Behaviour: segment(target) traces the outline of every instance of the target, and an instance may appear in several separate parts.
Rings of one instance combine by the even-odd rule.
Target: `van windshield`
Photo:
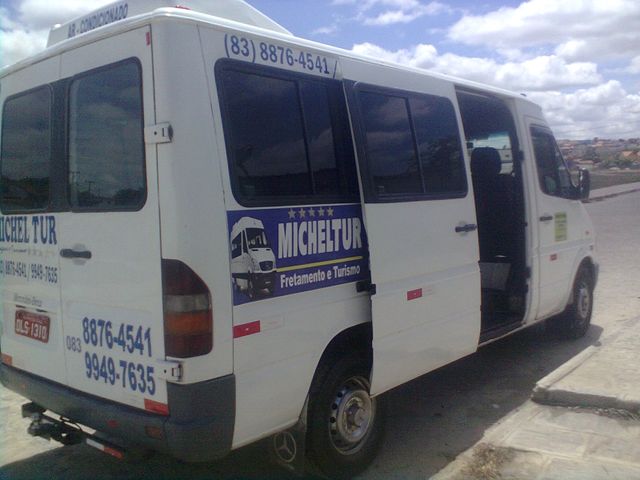
[[[248,246],[253,249],[258,248],[268,248],[269,244],[266,236],[264,230],[257,228],[248,228],[246,231]]]

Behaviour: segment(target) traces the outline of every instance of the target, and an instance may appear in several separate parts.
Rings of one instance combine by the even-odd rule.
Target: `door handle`
[[[552,215],[546,214],[539,217],[539,219],[540,221],[545,222],[553,220],[554,216]]]
[[[464,224],[466,225],[456,226],[455,228],[455,232],[458,233],[465,233],[469,232],[474,231],[478,228],[476,224]]]
[[[60,256],[64,258],[69,258],[73,259],[76,258],[83,259],[87,259],[85,260],[91,259],[92,255],[91,251],[87,250],[77,250],[65,248],[60,251]]]

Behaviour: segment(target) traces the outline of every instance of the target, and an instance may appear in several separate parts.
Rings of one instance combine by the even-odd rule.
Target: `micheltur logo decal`
[[[368,278],[367,242],[362,220],[360,205],[338,205],[332,206],[285,208],[233,211],[228,213],[231,255],[231,275],[234,288],[234,305],[271,297],[286,295]]]

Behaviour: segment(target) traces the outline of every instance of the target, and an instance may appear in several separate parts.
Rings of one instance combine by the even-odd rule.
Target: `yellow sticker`
[[[555,221],[555,242],[563,241],[567,240],[567,216],[566,212],[559,212],[554,215]]]

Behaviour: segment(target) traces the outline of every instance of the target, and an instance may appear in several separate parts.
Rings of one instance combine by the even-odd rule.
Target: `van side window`
[[[350,134],[345,132],[346,112],[339,82],[286,72],[266,67],[252,66],[224,60],[217,63],[216,72],[222,107],[228,157],[234,194],[240,203],[247,205],[274,205],[290,203],[312,203],[327,200],[352,200],[357,196],[357,181]]]
[[[544,129],[537,127],[531,127],[531,134],[538,173],[540,186],[543,192],[549,195],[567,198],[573,198],[575,189],[572,183],[568,169],[552,134]]]
[[[364,125],[367,156],[369,171],[377,195],[400,194],[418,194],[423,192],[422,183],[414,143],[408,106],[406,99],[400,97],[367,92],[362,92],[359,97]]]
[[[376,87],[357,86],[357,95],[364,139],[364,150],[372,194],[381,201],[393,201],[393,196],[403,200],[429,198],[453,198],[466,195],[467,183],[459,131],[453,105],[447,98],[430,95],[387,90]]]
[[[71,209],[110,210],[137,209],[144,203],[146,193],[141,80],[141,71],[136,61],[128,61],[77,77],[71,81],[69,99],[69,193]]]
[[[409,99],[410,108],[415,128],[418,149],[426,194],[446,194],[454,192],[467,192],[466,174],[455,113],[451,101],[441,97],[421,95]]]
[[[239,257],[242,253],[242,238],[241,234],[239,234],[232,240],[231,245],[231,258],[235,258]]]
[[[42,210],[47,208],[49,204],[50,164],[51,156],[51,113],[52,97],[50,88],[43,87],[7,99],[4,106],[2,117],[1,173],[1,193],[0,204],[2,211],[13,213]]]

